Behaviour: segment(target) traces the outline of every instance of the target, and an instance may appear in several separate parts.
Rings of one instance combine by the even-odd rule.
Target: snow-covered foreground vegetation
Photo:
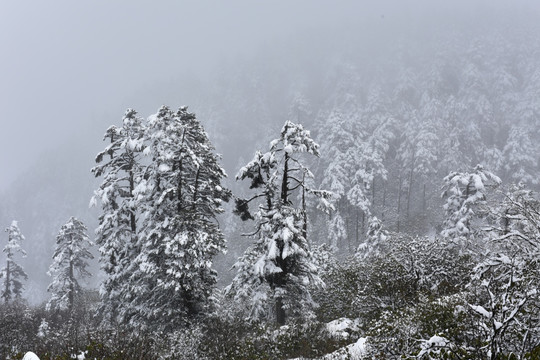
[[[343,260],[321,247],[314,254],[315,264],[322,264],[320,278],[324,286],[303,285],[310,295],[310,303],[300,305],[302,312],[285,307],[286,326],[276,325],[275,301],[266,300],[267,307],[256,305],[267,313],[253,314],[253,298],[240,303],[234,294],[216,292],[211,306],[204,312],[180,318],[186,322],[168,330],[160,330],[167,325],[141,322],[139,327],[112,322],[104,317],[102,301],[96,293],[80,290],[74,298],[75,306],[53,311],[46,306],[30,307],[16,300],[1,306],[2,349],[6,359],[21,359],[23,351],[34,350],[42,359],[60,359],[83,352],[88,358],[105,359],[141,358],[146,359],[350,359],[397,358],[402,357],[429,359],[498,359],[502,358],[537,359],[540,351],[539,300],[537,289],[539,282],[540,203],[533,192],[514,186],[505,192],[477,195],[493,177],[479,175],[475,181],[465,182],[472,197],[461,197],[460,217],[455,228],[465,234],[451,243],[432,238],[387,232],[370,239],[370,252]],[[447,181],[456,193],[462,186],[452,175]],[[463,178],[475,177],[474,173],[459,175]],[[457,199],[450,197],[453,206],[460,204]]]

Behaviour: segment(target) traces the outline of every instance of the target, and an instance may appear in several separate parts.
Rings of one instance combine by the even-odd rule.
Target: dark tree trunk
[[[177,210],[179,214],[182,210],[182,187],[183,185],[182,180],[183,173],[182,175],[183,167],[182,160],[180,160],[178,165],[179,167],[179,172],[177,188]],[[175,170],[174,168],[173,171]]]
[[[130,224],[131,230],[133,234],[136,234],[136,222],[135,209],[130,209]],[[130,193],[130,197],[133,198],[134,186],[134,180],[133,167],[130,171],[129,179]]]
[[[183,170],[183,166],[182,155],[180,152],[180,159],[178,163],[179,168],[179,172],[177,190],[177,198],[178,202],[177,207],[177,211],[180,213],[182,210],[182,187],[183,185],[182,180],[183,173],[182,175]],[[185,133],[186,131],[184,129],[182,136],[182,140],[180,145],[180,149],[182,150],[185,140]]]
[[[195,210],[197,197],[198,195],[198,191],[200,172],[200,166],[197,170],[195,180],[194,190],[192,200],[192,210]]]
[[[68,309],[70,318],[71,318],[73,314],[74,302],[74,295],[75,291],[74,282],[75,282],[74,275],[74,265],[72,260],[73,256],[70,250],[69,257],[70,260],[69,265],[69,271],[68,275],[70,283],[69,287],[68,302]]]
[[[285,325],[286,321],[286,314],[284,308],[283,300],[281,296],[276,299],[275,307],[276,315],[276,321],[279,326],[281,326]]]
[[[288,200],[288,165],[289,157],[287,153],[285,153],[284,162],[284,166],[282,183],[281,188],[281,198],[283,205],[287,204]]]
[[[272,289],[280,288],[285,285],[285,279],[288,273],[288,269],[282,256],[283,248],[283,244],[278,245],[279,249],[279,256],[276,260],[278,269],[279,268],[283,271],[276,274],[272,285]],[[285,153],[284,167],[283,172],[283,177],[281,187],[281,193],[280,197],[283,205],[287,205],[288,201],[288,194],[289,190],[288,186],[288,170],[288,165],[289,157],[287,153]],[[286,313],[284,307],[282,296],[278,296],[275,303],[276,321],[279,326],[284,325],[286,321]]]
[[[302,186],[302,203],[303,221],[303,225],[302,234],[305,240],[309,247],[309,243],[307,240],[307,212],[305,198],[305,188],[306,187]],[[305,178],[305,174],[304,174],[302,180],[304,184]]]

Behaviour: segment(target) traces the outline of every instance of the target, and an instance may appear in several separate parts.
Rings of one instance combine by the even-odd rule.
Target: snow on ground
[[[342,348],[315,360],[337,360],[352,359],[350,360],[362,359],[367,352],[367,337],[362,337],[354,343]],[[347,339],[351,336],[351,334],[359,330],[359,319],[352,320],[348,318],[341,318],[332,321],[326,324],[326,329],[332,338]]]
[[[349,359],[353,360],[358,359],[358,360],[363,359],[363,356],[366,355],[367,349],[367,337],[363,337],[358,339],[356,343],[351,344],[321,358],[321,360],[342,360]]]
[[[356,342],[345,347],[337,350],[320,358],[311,360],[363,360],[367,352],[367,337],[362,337]],[[298,358],[296,359],[290,359],[293,360],[307,360],[303,358]]]
[[[350,335],[351,332],[358,331],[358,319],[353,320],[346,318],[340,318],[327,323],[326,327],[331,337],[338,338],[347,339]]]
[[[27,352],[24,356],[22,360],[40,360],[38,356],[35,353],[31,352]],[[84,360],[85,358],[85,354],[86,353],[82,352],[78,355],[72,355],[72,358],[75,359],[80,360]]]
[[[35,353],[31,352],[27,352],[24,356],[22,360],[40,360],[38,356]]]

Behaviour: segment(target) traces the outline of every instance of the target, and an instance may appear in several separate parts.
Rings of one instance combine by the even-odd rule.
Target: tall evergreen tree
[[[142,156],[146,148],[144,135],[145,131],[145,123],[134,110],[128,109],[123,118],[121,127],[110,126],[103,139],[111,142],[96,158],[97,165],[91,170],[96,177],[103,177],[102,183],[92,199],[91,204],[95,205],[99,199],[101,203],[102,213],[99,218],[99,226],[96,231],[97,236],[96,240],[101,256],[101,264],[106,276],[100,291],[102,299],[102,314],[109,319],[116,320],[120,317],[124,317],[128,311],[126,307],[132,297],[128,281],[133,268],[134,259],[139,253],[138,245],[139,223],[138,225],[139,205],[137,194],[144,191],[144,168]]]
[[[281,131],[281,136],[270,143],[270,150],[266,153],[257,152],[253,160],[239,171],[237,179],[251,179],[250,188],[258,190],[256,194],[248,200],[237,199],[236,211],[243,220],[252,219],[256,221],[254,235],[257,240],[245,253],[234,266],[239,270],[228,290],[237,300],[250,302],[251,318],[270,314],[266,307],[268,303],[273,304],[276,322],[281,325],[285,323],[288,315],[302,309],[307,310],[313,305],[310,293],[310,286],[318,286],[322,284],[310,247],[307,231],[307,211],[305,199],[309,195],[319,198],[324,209],[332,207],[328,201],[331,196],[329,192],[309,188],[306,183],[306,179],[314,176],[302,162],[302,153],[319,156],[319,146],[310,138],[310,133],[301,126],[287,121]],[[258,211],[253,216],[249,211],[249,203],[253,201],[259,201]],[[293,196],[294,192],[299,192],[300,196]]]
[[[503,166],[508,178],[516,182],[526,182],[532,184],[539,184],[539,179],[538,162],[536,154],[538,150],[537,142],[532,141],[532,135],[527,125],[523,124],[515,124],[510,130],[507,142],[503,150],[504,164]]]
[[[62,226],[56,238],[56,248],[53,256],[53,260],[48,273],[53,279],[47,290],[51,293],[51,297],[47,305],[47,310],[66,310],[70,316],[73,312],[75,302],[81,291],[81,287],[78,280],[91,276],[91,273],[86,269],[89,265],[87,260],[94,257],[87,248],[92,245],[88,238],[86,226],[79,220],[72,216],[65,225]]]
[[[227,175],[219,164],[220,157],[216,153],[203,127],[193,114],[184,107],[175,112],[164,106],[154,115],[150,117],[147,135],[152,163],[148,170],[147,191],[142,195],[141,206],[144,211],[143,233],[140,237],[140,252],[134,262],[135,268],[130,280],[135,296],[131,301],[137,311],[131,319],[133,325],[147,325],[152,328],[166,330],[189,323],[192,317],[201,313],[211,302],[211,294],[216,281],[216,273],[211,267],[214,256],[225,248],[225,240],[216,219],[217,215],[223,212],[222,203],[230,198],[230,191],[220,184]]]
[[[16,253],[20,253],[24,257],[26,256],[26,252],[22,249],[21,244],[25,239],[20,230],[17,221],[12,221],[11,225],[5,230],[8,234],[8,242],[3,251],[6,255],[7,258],[6,265],[0,272],[0,277],[4,278],[2,288],[0,294],[6,304],[15,299],[20,299],[24,287],[22,281],[27,279],[27,275],[20,264],[14,261]]]

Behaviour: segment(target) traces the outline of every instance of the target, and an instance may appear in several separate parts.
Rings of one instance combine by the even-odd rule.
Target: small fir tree
[[[72,216],[67,223],[62,226],[56,238],[56,248],[53,256],[53,260],[48,273],[53,279],[47,290],[51,293],[51,297],[46,306],[47,310],[56,310],[67,311],[70,316],[73,313],[74,305],[81,292],[81,287],[79,280],[85,278],[90,277],[91,273],[87,270],[88,264],[87,259],[93,259],[93,256],[87,248],[93,244],[89,240],[86,226],[80,221]]]
[[[11,225],[5,230],[8,234],[8,242],[3,251],[7,258],[6,265],[1,271],[0,276],[4,279],[1,292],[1,296],[6,304],[15,299],[20,299],[24,287],[22,281],[27,280],[27,275],[20,264],[14,261],[16,253],[20,253],[24,257],[26,256],[26,252],[22,249],[21,244],[25,239],[20,230],[17,221],[12,221]]]

